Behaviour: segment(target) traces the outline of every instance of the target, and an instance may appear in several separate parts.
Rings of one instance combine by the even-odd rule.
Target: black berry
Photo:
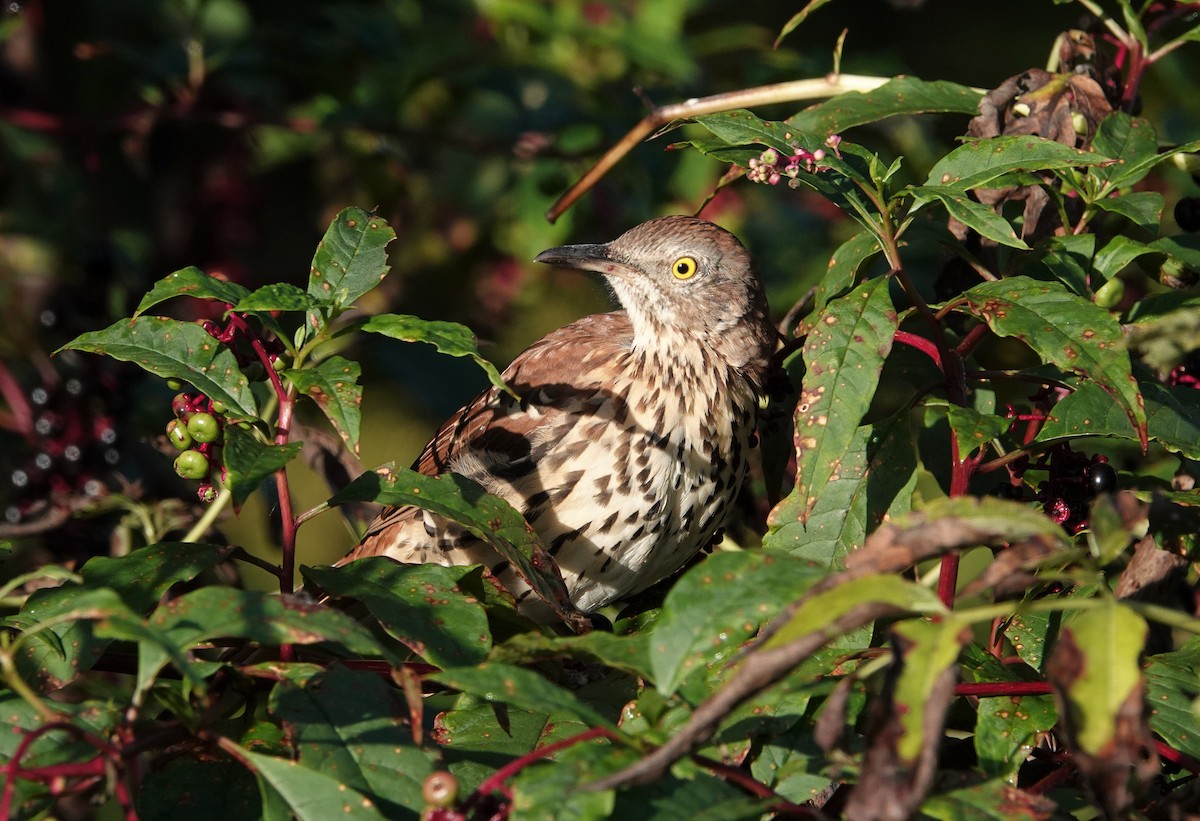
[[[1174,210],[1175,221],[1182,230],[1192,232],[1200,231],[1200,197],[1186,197],[1177,201]]]

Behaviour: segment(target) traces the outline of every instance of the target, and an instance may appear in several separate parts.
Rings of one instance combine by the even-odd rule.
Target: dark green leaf
[[[162,542],[137,549],[124,556],[114,558],[99,556],[89,559],[80,572],[87,588],[112,588],[132,611],[147,614],[160,600],[165,592],[175,583],[189,581],[218,565],[224,558],[219,547],[212,544],[176,542]]]
[[[827,573],[826,569],[782,553],[757,550],[715,553],[687,573],[672,587],[665,600],[662,613],[652,632],[650,659],[656,686],[664,696],[674,693],[683,679],[697,669],[718,663],[732,655],[738,646],[757,631],[760,626]]]
[[[1088,436],[1114,437],[1137,441],[1138,437],[1126,414],[1112,403],[1111,397],[1095,384],[1085,383],[1077,390],[1062,399],[1049,410],[1045,424],[1038,433],[1037,441],[1044,442]],[[1191,459],[1200,459],[1200,407],[1196,405],[1195,390],[1188,387],[1169,387],[1153,381],[1143,381],[1141,385],[1144,397],[1149,439],[1158,442],[1167,449]]]
[[[297,762],[244,750],[240,753],[258,775],[287,805],[299,821],[327,821],[334,818],[350,821],[384,821],[385,817],[370,798],[346,786],[339,777],[327,775],[304,766]]]
[[[275,311],[306,311],[315,309],[321,305],[321,301],[316,297],[289,283],[271,283],[260,288],[242,298],[234,307],[234,312],[255,313]]]
[[[1112,161],[1102,155],[1070,147],[1051,139],[1030,135],[1018,136],[1005,136],[968,141],[939,160],[930,171],[925,186],[956,189],[961,193],[969,189],[995,187],[992,183],[1014,172],[1033,172],[1104,164]]]
[[[947,186],[924,186],[909,189],[909,193],[920,203],[935,200],[942,203],[950,216],[972,229],[984,237],[1004,245],[1020,249],[1030,248],[1015,232],[1011,224],[1002,216],[989,207],[969,198],[962,188]]]
[[[926,415],[945,416],[956,440],[960,460],[965,459],[972,453],[1001,435],[1007,430],[1011,420],[1000,416],[980,413],[972,408],[952,404],[944,400],[932,399],[925,402]]]
[[[797,492],[802,503],[798,519],[803,523],[807,521],[829,482],[840,477],[841,459],[856,436],[859,424],[870,405],[885,358],[889,352],[897,325],[897,316],[890,299],[887,277],[865,282],[846,296],[832,302],[821,313],[806,341],[803,351],[806,373],[795,417],[795,440],[797,451]]]
[[[643,630],[619,636],[600,629],[590,633],[574,636],[548,636],[543,633],[528,632],[515,635],[492,652],[493,660],[508,663],[526,663],[547,658],[572,658],[605,665],[641,677],[650,678],[650,631]]]
[[[115,591],[105,588],[93,588],[83,585],[69,584],[62,587],[37,591],[30,597],[22,608],[19,618],[27,627],[25,633],[40,628],[39,632],[53,631],[57,639],[38,640],[36,636],[26,636],[15,656],[16,667],[22,678],[45,691],[58,690],[92,668],[108,643],[95,636],[94,624],[97,620],[112,617],[135,618]],[[44,624],[52,619],[56,622],[51,625]]]
[[[1118,188],[1128,187],[1142,178],[1148,173],[1157,154],[1158,140],[1154,128],[1147,119],[1130,117],[1126,112],[1116,111],[1106,117],[1098,127],[1092,145],[1092,150],[1118,161],[1109,165],[1092,169],[1090,174],[1097,179]]]
[[[565,586],[536,534],[522,515],[502,499],[488,494],[476,483],[465,477],[451,473],[430,477],[405,468],[387,467],[365,473],[329,500],[330,505],[366,501],[392,506],[412,505],[445,517],[461,525],[475,536],[488,542],[518,569],[540,597],[562,614],[573,611]]]
[[[362,387],[357,383],[361,373],[360,364],[334,355],[316,366],[297,370],[286,370],[283,375],[294,384],[299,391],[308,396],[318,405],[342,440],[354,453],[358,453],[361,413]]]
[[[197,324],[158,317],[142,317],[134,321],[120,319],[106,330],[84,333],[62,348],[105,355],[124,361],[131,361],[159,377],[179,379],[190,383],[213,400],[222,402],[235,417],[252,418],[257,416],[257,406],[247,378],[240,370],[233,353]]]
[[[439,352],[456,357],[469,357],[485,371],[492,385],[509,392],[497,368],[479,354],[475,336],[466,326],[451,322],[424,320],[411,315],[382,314],[373,316],[357,327],[362,330],[406,342],[423,342],[433,345]]]
[[[1053,696],[1039,695],[979,697],[973,741],[980,767],[987,775],[1007,778],[1014,777],[1036,743],[1038,734],[1049,730],[1057,723],[1058,715]],[[1034,680],[1018,674],[1018,670],[1028,671],[1027,667],[1002,663],[977,644],[969,644],[964,651],[960,669],[962,680],[970,682],[1006,683]]]
[[[389,270],[386,247],[397,236],[386,221],[359,208],[353,207],[344,210],[332,221],[316,251],[311,265],[308,293],[318,299],[320,303],[338,311],[348,308],[361,296],[381,282]]]
[[[941,112],[971,114],[976,113],[981,95],[978,91],[948,81],[925,81],[910,77],[898,77],[885,83],[878,88],[865,92],[847,92],[800,112],[786,121],[798,131],[819,133],[823,135],[840,133],[852,127],[882,120],[894,116]]]
[[[1090,234],[1057,236],[1049,238],[1039,245],[1040,255],[1035,256],[1030,261],[1045,267],[1051,274],[1066,285],[1072,292],[1081,296],[1089,295],[1091,291],[1090,277],[1092,270],[1092,259],[1095,253],[1096,235]]]
[[[484,663],[475,667],[453,668],[430,674],[427,678],[493,703],[502,703],[526,710],[570,714],[590,726],[601,726],[617,732],[615,724],[569,691],[556,685],[534,672],[511,665],[495,663]]]
[[[224,463],[227,470],[226,484],[232,494],[235,504],[240,505],[256,490],[262,481],[287,465],[300,451],[303,443],[293,442],[282,445],[267,445],[258,440],[251,432],[243,430],[236,426],[226,426],[224,432]]]
[[[151,307],[174,297],[183,296],[214,300],[234,305],[250,292],[241,285],[211,276],[192,265],[173,273],[156,282],[152,289],[143,297],[133,315],[134,320]]]
[[[1200,758],[1200,718],[1194,706],[1200,695],[1200,638],[1193,637],[1176,651],[1149,656],[1145,665],[1146,695],[1150,727],[1176,749],[1195,758]]]
[[[272,690],[269,709],[291,729],[300,765],[342,782],[347,787],[372,798],[385,818],[418,817],[417,809],[423,805],[422,782],[433,770],[433,756],[414,746],[411,727],[401,717],[409,712],[397,689],[386,684],[376,673],[353,671],[334,663],[324,672],[308,680],[303,686],[286,682]]]
[[[1028,345],[1045,360],[1062,369],[1086,376],[1101,387],[1118,402],[1135,428],[1144,447],[1147,440],[1146,415],[1142,397],[1132,373],[1129,356],[1123,345],[1123,334],[1118,323],[1108,311],[1068,291],[1058,283],[1039,282],[1022,276],[976,285],[965,293],[971,312],[986,322],[997,336],[1013,336]]]
[[[402,565],[383,557],[368,557],[338,568],[303,568],[304,576],[332,596],[353,598],[361,602],[388,632],[433,664],[442,667],[469,665],[483,661],[493,644],[486,614],[478,602],[461,591],[456,583],[457,573],[449,568],[436,565]]]
[[[137,795],[137,810],[140,817],[146,819],[174,819],[178,821],[259,821],[262,815],[262,804],[254,776],[241,763],[225,758],[216,759],[197,756],[180,756],[166,759],[165,764],[151,768],[140,785]]]

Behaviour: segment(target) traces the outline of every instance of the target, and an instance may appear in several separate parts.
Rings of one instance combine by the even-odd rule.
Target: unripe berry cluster
[[[220,415],[224,411],[224,407],[203,394],[180,392],[172,399],[172,411],[176,417],[167,422],[166,431],[167,440],[180,452],[174,462],[174,469],[180,477],[191,480],[199,480],[198,496],[202,502],[212,502],[217,496],[217,490],[212,480],[214,469],[219,468],[222,474],[220,446],[223,429],[223,421]]]

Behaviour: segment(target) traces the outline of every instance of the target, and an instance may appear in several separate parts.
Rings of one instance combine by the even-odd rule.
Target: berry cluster
[[[1192,352],[1179,364],[1173,368],[1166,380],[1169,385],[1189,387],[1200,390],[1200,350]]]
[[[1046,515],[1072,533],[1076,533],[1088,527],[1089,504],[1097,495],[1114,490],[1117,486],[1117,474],[1104,455],[1089,456],[1072,450],[1068,444],[1064,443],[1052,447],[1035,460],[1025,456],[1009,467],[1014,483],[1006,483],[997,487],[994,493],[1002,498],[1040,502]],[[1046,470],[1048,476],[1038,484],[1035,494],[1027,495],[1021,479],[1028,470]]]
[[[4,518],[10,524],[17,524],[36,516],[48,499],[54,505],[69,504],[74,497],[97,498],[105,494],[108,481],[121,456],[117,448],[118,433],[113,421],[119,408],[114,405],[122,395],[115,370],[105,367],[88,374],[80,365],[77,355],[67,351],[57,361],[60,372],[47,371],[42,382],[27,392],[26,399],[32,422],[32,431],[23,431],[29,447],[23,451],[14,447],[9,453],[14,458],[9,469]]]
[[[794,180],[801,170],[811,173],[820,169],[826,156],[825,149],[820,149],[810,152],[793,143],[794,152],[791,156],[783,157],[774,149],[769,148],[762,152],[759,157],[749,159],[746,176],[749,181],[776,185],[784,176]],[[826,144],[839,158],[838,149],[841,139],[838,135],[832,135],[826,140]]]
[[[218,492],[212,481],[213,467],[221,465],[220,446],[222,435],[222,421],[219,416],[224,410],[224,406],[204,395],[181,392],[173,398],[172,407],[175,417],[166,426],[166,437],[176,449],[181,451],[174,461],[174,469],[181,478],[201,481],[198,490],[198,496],[202,502],[210,502],[216,499]],[[224,470],[221,466],[222,480]]]
[[[280,358],[285,349],[281,341],[270,334],[261,335],[246,323],[242,315],[230,312],[227,323],[223,326],[210,319],[203,319],[197,321],[210,335],[233,353],[241,369],[251,381],[261,380],[266,374],[256,348],[261,349],[276,370],[283,364]]]

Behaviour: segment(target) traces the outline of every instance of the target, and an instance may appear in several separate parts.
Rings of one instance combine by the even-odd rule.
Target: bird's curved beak
[[[533,259],[536,262],[606,274],[614,273],[622,265],[611,256],[608,244],[582,244],[556,247],[541,252]]]

